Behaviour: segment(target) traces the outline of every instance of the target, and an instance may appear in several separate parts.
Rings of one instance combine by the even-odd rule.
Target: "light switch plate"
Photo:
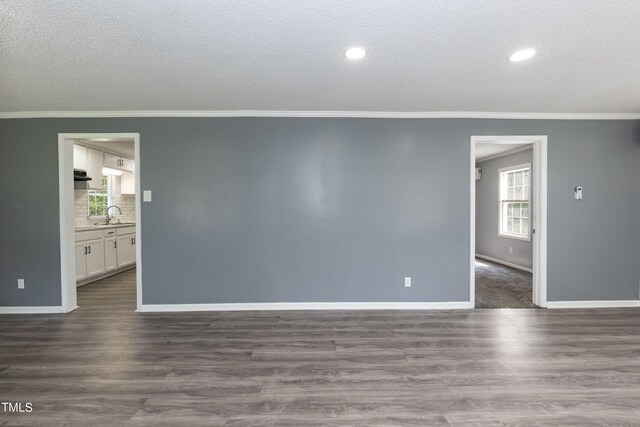
[[[407,287],[411,287],[411,277],[405,277],[404,280],[404,286]]]
[[[18,279],[18,289],[24,289],[25,286],[24,279]]]
[[[151,202],[152,200],[152,194],[151,190],[144,190],[143,193],[143,201],[146,202]]]

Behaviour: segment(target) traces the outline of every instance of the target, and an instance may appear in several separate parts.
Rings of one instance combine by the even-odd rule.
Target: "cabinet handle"
[[[88,253],[91,254],[91,246],[88,246]]]
[[[117,248],[117,241],[114,241],[114,248]]]
[[[86,245],[84,248],[84,254],[87,254],[88,252],[88,248]]]

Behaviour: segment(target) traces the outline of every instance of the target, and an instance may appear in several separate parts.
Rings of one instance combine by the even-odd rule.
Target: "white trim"
[[[530,268],[506,261],[480,254],[476,253],[474,257],[479,258],[510,267],[531,273],[534,271]]]
[[[455,111],[413,112],[359,111],[313,111],[247,110],[126,110],[124,111],[34,111],[0,112],[0,119],[56,118],[99,118],[122,117],[277,117],[334,117],[357,118],[463,118],[486,119],[532,119],[555,120],[636,120],[640,119],[640,113],[547,113],[525,112],[489,112]]]
[[[550,309],[573,308],[613,308],[636,307],[640,307],[640,301],[636,300],[588,300],[584,301],[547,301],[546,307]]]
[[[308,302],[304,302],[244,303],[210,304],[144,304],[139,311],[144,312],[179,312],[202,311],[259,311],[282,310],[433,310],[472,309],[473,305],[465,301],[457,302]]]
[[[135,239],[136,245],[136,304],[137,312],[142,306],[142,233],[141,204],[142,200],[141,179],[141,174],[142,168],[140,167],[141,163],[140,148],[140,134],[136,133],[134,137],[134,166],[135,172],[134,177],[135,195],[136,235]]]
[[[72,310],[64,310],[62,306],[17,306],[15,307],[0,307],[0,314],[44,314],[61,313],[65,313]]]
[[[141,198],[140,185],[140,133],[59,133],[58,138],[59,199],[60,231],[60,255],[62,312],[68,312],[77,308],[77,293],[75,275],[75,242],[73,169],[73,139],[108,138],[129,138],[134,140],[135,152],[135,175],[136,195],[135,199],[136,207],[136,268],[137,308],[141,308],[142,298],[142,260],[141,256],[142,236],[142,231],[140,202]]]
[[[471,168],[474,172],[470,174],[470,234],[469,247],[470,251],[469,266],[469,278],[470,282],[469,287],[469,303],[475,307],[475,249],[476,245],[475,241],[476,231],[476,222],[475,218],[476,210],[476,186],[477,184],[475,180],[475,160],[476,144],[473,136],[471,136],[470,151],[470,160]]]
[[[541,136],[539,140],[534,144],[533,157],[533,168],[532,172],[534,177],[533,208],[530,213],[534,214],[529,222],[536,231],[533,235],[533,303],[540,307],[546,307],[547,301],[547,187],[547,169],[548,165],[547,154],[547,136]]]
[[[476,159],[476,163],[481,163],[503,157],[515,154],[521,152],[529,150],[530,150],[534,147],[527,145],[522,146],[524,147],[517,147],[513,149],[503,152]]]
[[[58,134],[58,159],[59,181],[59,215],[60,237],[60,258],[61,280],[61,309],[65,312],[72,311],[77,305],[76,282],[75,278],[76,266],[75,254],[74,205],[74,186],[72,173],[73,167],[73,145],[72,141],[66,139],[65,134]]]
[[[540,307],[546,307],[547,287],[547,135],[517,135],[503,136],[490,135],[488,136],[470,136],[470,143],[470,236],[469,271],[470,303],[475,304],[475,223],[476,219],[475,204],[475,147],[477,143],[486,143],[533,144],[533,180],[534,184],[533,205],[530,221],[531,227],[537,231],[532,235],[533,245],[533,303]]]

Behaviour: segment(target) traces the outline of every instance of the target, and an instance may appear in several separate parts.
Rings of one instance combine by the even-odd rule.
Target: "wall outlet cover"
[[[404,280],[404,286],[407,287],[411,287],[411,277],[405,277]]]

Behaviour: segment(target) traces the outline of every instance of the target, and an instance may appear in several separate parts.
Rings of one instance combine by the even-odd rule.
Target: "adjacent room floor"
[[[80,288],[78,310],[66,315],[0,315],[0,401],[33,402],[32,414],[0,414],[0,424],[48,425],[223,425],[227,426],[424,425],[518,424],[547,425],[638,424],[640,415],[640,309],[561,310],[351,311],[223,312],[145,314],[135,313],[135,270]]]
[[[476,308],[536,308],[532,301],[532,274],[524,271],[482,259],[477,258],[475,262],[475,288]]]

